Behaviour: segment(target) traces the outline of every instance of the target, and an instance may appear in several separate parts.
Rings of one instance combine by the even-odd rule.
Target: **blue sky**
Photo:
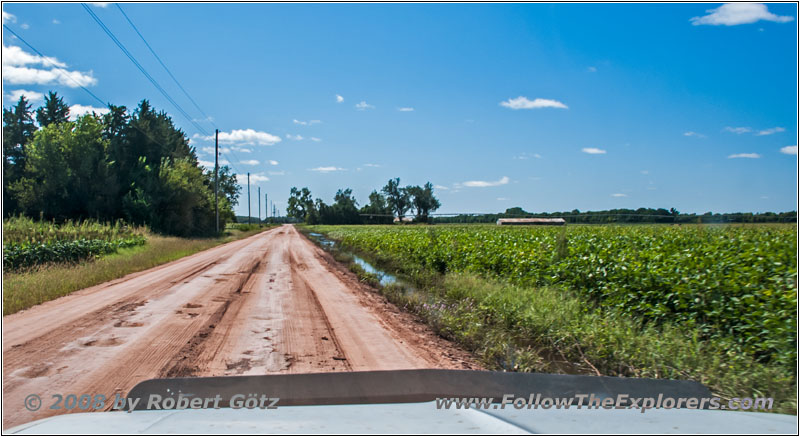
[[[391,177],[401,177],[401,184],[435,183],[443,212],[497,212],[516,205],[534,212],[671,206],[685,212],[784,211],[797,209],[797,12],[795,4],[552,4],[373,4],[122,4],[124,10],[168,67],[213,122],[206,121],[159,65],[113,3],[90,6],[148,71],[207,133],[219,126],[224,156],[239,173],[251,171],[252,211],[256,214],[256,185],[284,210],[290,187],[306,187],[329,203],[338,188],[351,187],[361,204]],[[213,162],[213,156],[202,149],[214,145],[161,96],[78,4],[8,4],[3,5],[3,23],[52,60],[42,61],[4,29],[3,36],[3,105],[7,108],[21,91],[33,98],[54,89],[79,111],[101,106],[74,83],[81,82],[102,99],[133,108],[143,97],[170,113],[190,137],[201,161]],[[53,72],[56,63],[75,80]],[[245,191],[237,213],[247,213]]]

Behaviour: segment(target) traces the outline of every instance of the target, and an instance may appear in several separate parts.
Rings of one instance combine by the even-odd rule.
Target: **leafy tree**
[[[413,198],[412,203],[416,211],[416,220],[427,223],[429,214],[439,208],[441,204],[437,198],[433,195],[433,185],[429,182],[427,182],[422,189],[419,186],[407,187],[407,190]]]
[[[31,106],[23,95],[11,109],[3,109],[3,203],[5,214],[10,216],[16,212],[18,203],[15,197],[9,192],[10,186],[22,177],[25,165],[26,146],[33,137],[36,130],[31,111]]]
[[[69,106],[64,102],[63,98],[59,97],[56,92],[50,91],[46,97],[45,95],[44,105],[36,110],[36,116],[37,121],[41,128],[54,123],[57,124],[69,121]]]
[[[392,210],[402,222],[403,217],[410,207],[411,206],[410,195],[407,188],[401,188],[399,185],[400,178],[393,179],[390,179],[383,188],[382,191],[386,196],[387,201]]]
[[[290,196],[287,205],[287,215],[307,222],[313,217],[315,211],[314,202],[312,199],[310,191],[305,187],[300,190],[293,186],[290,191]]]
[[[375,216],[369,216],[361,218],[366,222],[372,224],[383,224],[392,223],[392,209],[387,205],[386,198],[374,189],[369,196],[369,203],[361,208],[360,213],[362,214],[375,214]]]

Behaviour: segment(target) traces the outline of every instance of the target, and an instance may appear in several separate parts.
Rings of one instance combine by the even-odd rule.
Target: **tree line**
[[[431,213],[437,210],[441,205],[440,201],[434,196],[433,185],[429,182],[422,186],[401,186],[399,177],[389,180],[380,192],[374,189],[369,196],[369,203],[359,208],[351,188],[339,189],[335,195],[333,204],[327,205],[320,197],[313,201],[311,193],[306,187],[299,189],[291,187],[287,210],[287,215],[309,224],[391,224],[396,216],[402,222],[409,211],[413,211],[414,217],[413,222],[429,222]]]
[[[70,107],[53,91],[45,97],[43,105],[34,112],[24,95],[11,109],[3,109],[3,208],[5,217],[21,214],[31,217],[57,221],[91,219],[102,221],[124,220],[132,224],[146,225],[156,232],[181,236],[211,235],[215,231],[214,172],[199,166],[197,156],[185,133],[174,125],[167,113],[154,108],[144,99],[131,114],[125,106],[109,105],[107,114],[87,114],[70,121]],[[230,168],[222,166],[218,173],[220,227],[235,219],[233,208],[238,202],[240,189]]]
[[[500,218],[524,218],[528,217],[551,218],[562,218],[568,223],[596,224],[611,223],[677,223],[681,224],[700,223],[765,223],[796,222],[797,218],[796,211],[778,213],[769,212],[761,213],[718,213],[707,212],[703,214],[687,213],[682,213],[674,208],[667,209],[661,208],[616,209],[597,211],[580,211],[576,209],[571,211],[544,213],[534,213],[528,212],[519,207],[507,208],[504,213],[490,214],[463,214],[447,217],[438,217],[434,218],[434,223],[493,223]]]

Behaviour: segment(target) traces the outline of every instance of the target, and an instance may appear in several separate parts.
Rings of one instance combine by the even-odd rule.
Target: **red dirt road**
[[[371,290],[289,225],[201,252],[164,265],[92,287],[3,318],[3,429],[58,413],[49,409],[53,394],[105,394],[109,399],[116,393],[126,394],[139,381],[162,377],[211,376],[296,372],[300,373],[356,370],[382,370],[424,368],[479,369],[479,365],[465,352],[442,339],[409,314],[404,313]],[[42,409],[32,413],[23,406],[26,395],[36,394],[42,397]]]

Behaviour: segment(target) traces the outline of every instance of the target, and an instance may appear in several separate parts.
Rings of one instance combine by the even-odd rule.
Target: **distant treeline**
[[[528,212],[519,207],[508,208],[504,213],[490,214],[462,214],[444,217],[440,216],[433,218],[433,223],[494,223],[500,218],[527,218],[531,217],[548,218],[562,218],[568,223],[600,224],[607,223],[753,223],[776,223],[797,222],[797,211],[777,213],[768,212],[762,213],[717,213],[693,214],[681,213],[673,208],[668,210],[661,208],[617,209],[598,211],[588,211],[582,212],[576,209],[568,212],[536,213]]]
[[[184,132],[175,127],[170,117],[164,111],[157,111],[144,99],[131,115],[124,106],[109,105],[107,115],[87,114],[70,121],[68,105],[55,92],[50,92],[35,113],[36,123],[30,105],[23,95],[13,108],[3,110],[3,209],[6,217],[20,214],[59,222],[91,218],[102,221],[122,219],[133,224],[143,224],[158,232],[183,236],[208,235],[215,232],[214,179],[213,169],[205,170],[199,166],[195,151]],[[237,204],[240,188],[236,183],[236,177],[226,165],[219,169],[219,210],[221,230],[226,222],[234,220],[233,206]]]
[[[309,224],[392,224],[395,216],[402,221],[410,210],[414,212],[414,222],[428,222],[432,212],[438,209],[441,205],[440,201],[434,196],[433,185],[429,182],[422,187],[418,186],[410,186],[401,187],[399,177],[389,180],[380,192],[373,190],[369,196],[369,203],[359,209],[351,188],[339,189],[334,198],[334,203],[329,205],[320,199],[313,200],[308,188],[297,189],[296,187],[291,187],[287,210],[288,216]]]

